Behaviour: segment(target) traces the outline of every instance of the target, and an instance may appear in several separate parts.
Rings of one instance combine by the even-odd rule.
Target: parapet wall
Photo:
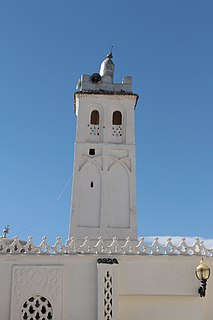
[[[44,237],[39,245],[35,244],[32,237],[29,237],[28,241],[24,242],[18,239],[18,237],[11,239],[0,237],[0,254],[33,254],[37,255],[42,254],[87,254],[124,255],[169,255],[200,256],[213,257],[213,248],[209,249],[205,247],[204,243],[199,238],[195,238],[195,242],[191,246],[187,244],[185,238],[182,238],[181,242],[177,245],[173,243],[171,238],[168,238],[167,242],[163,245],[159,243],[159,239],[156,237],[152,244],[146,242],[144,238],[142,238],[137,242],[127,238],[123,244],[114,237],[111,241],[105,240],[100,236],[97,241],[91,240],[86,236],[82,244],[73,237],[66,241],[64,245],[58,236],[54,245],[49,245],[47,237]]]

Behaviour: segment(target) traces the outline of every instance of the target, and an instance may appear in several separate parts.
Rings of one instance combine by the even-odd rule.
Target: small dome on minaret
[[[112,52],[110,52],[105,59],[101,64],[100,69],[100,74],[102,78],[102,82],[109,83],[113,83],[114,73],[114,68],[115,68],[114,64],[112,60],[113,57]]]

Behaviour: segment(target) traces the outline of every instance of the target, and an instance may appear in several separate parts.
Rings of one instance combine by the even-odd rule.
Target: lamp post
[[[198,279],[199,281],[200,279],[200,288],[198,290],[199,295],[200,293],[200,297],[205,297],[205,296],[207,281],[209,279],[210,275],[210,269],[207,264],[204,263],[203,258],[202,258],[199,265],[196,267],[196,271],[195,272]]]

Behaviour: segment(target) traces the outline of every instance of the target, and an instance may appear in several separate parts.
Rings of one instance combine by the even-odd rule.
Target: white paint
[[[135,241],[137,236],[135,197],[135,165],[134,112],[137,96],[132,94],[120,94],[120,90],[131,93],[131,80],[128,76],[121,85],[108,82],[91,83],[90,77],[84,75],[79,87],[81,91],[89,90],[93,92],[87,93],[79,92],[75,94],[75,109],[78,117],[76,137],[71,226],[70,236],[76,235],[78,239],[70,238],[64,246],[59,237],[53,247],[48,244],[47,238],[43,238],[42,243],[36,247],[31,237],[27,242],[0,238],[0,281],[1,285],[0,320],[10,320],[23,319],[21,310],[24,303],[31,297],[39,296],[50,302],[54,320],[103,320],[127,320],[131,319],[162,320],[178,319],[213,320],[213,276],[208,280],[206,298],[200,298],[198,293],[199,283],[195,275],[195,269],[203,254],[211,270],[213,269],[213,249],[207,249],[198,238],[190,247],[183,238],[179,245],[174,245],[169,238],[164,246],[156,238],[152,244],[147,244],[142,237],[139,242]],[[112,114],[117,110],[121,112],[123,121],[122,125],[112,124]],[[90,115],[92,110],[98,110],[100,115],[100,124],[90,124]],[[116,258],[119,264],[96,264],[99,257]],[[106,94],[94,92],[101,89],[114,91]],[[89,153],[89,149],[95,149],[95,154]],[[126,235],[132,238],[125,241]],[[37,318],[33,314],[32,319]],[[98,239],[99,234],[103,237]]]
[[[31,264],[27,265],[13,265],[12,278],[12,289],[11,312],[11,320],[17,320],[20,316],[20,312],[22,308],[24,302],[30,298],[37,295],[44,296],[51,304],[54,308],[53,313],[55,319],[60,319],[62,316],[62,307],[63,279],[63,275],[62,266],[54,265],[34,265]],[[48,261],[46,258],[46,264]]]
[[[97,294],[98,298],[98,320],[117,320],[118,318],[118,264],[105,264],[99,263],[101,264],[97,264],[97,268],[98,278],[97,276],[98,284],[97,282],[98,290]]]
[[[105,239],[111,239],[116,236],[119,241],[129,237],[135,241],[137,237],[136,198],[135,156],[134,111],[137,99],[137,95],[132,94],[110,93],[101,94],[93,93],[77,92],[75,95],[75,107],[77,118],[74,172],[72,198],[70,237],[75,236],[78,240],[82,240],[86,236],[93,240],[101,236]],[[113,115],[114,111],[120,111],[122,118],[122,125],[112,125]],[[99,112],[99,124],[90,124],[91,114],[95,109]],[[90,149],[95,150],[95,155],[90,154]]]
[[[19,254],[15,255],[3,254],[0,258],[0,280],[2,293],[0,303],[1,314],[0,319],[5,320],[14,319],[16,309],[16,319],[20,319],[21,306],[25,298],[38,293],[47,298],[51,303],[55,313],[62,308],[62,315],[55,318],[62,320],[79,319],[98,320],[98,293],[100,281],[98,277],[99,272],[97,262],[98,257],[109,257],[105,255],[88,255],[84,254],[74,255],[38,255],[34,254],[28,255]],[[200,258],[196,256],[135,256],[113,255],[119,262],[117,266],[117,283],[114,288],[117,292],[117,297],[118,319],[149,319],[169,320],[174,319],[190,319],[211,320],[213,313],[212,299],[213,295],[213,276],[208,280],[206,298],[200,298],[198,294],[199,282],[195,275],[195,267],[199,264]],[[49,286],[44,272],[39,269],[50,270],[63,268],[63,278],[60,273],[54,273]],[[23,284],[36,271],[42,276],[36,276],[34,281],[27,281],[26,288],[22,291],[15,289],[17,285]],[[57,299],[53,299],[51,285],[64,298],[59,303]],[[206,262],[213,271],[213,259],[207,257]],[[14,270],[22,270],[23,279],[19,273],[18,277],[14,276]],[[19,302],[16,307],[14,303],[17,298]]]

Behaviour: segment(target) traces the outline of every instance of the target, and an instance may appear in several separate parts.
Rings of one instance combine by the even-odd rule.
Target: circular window
[[[25,301],[22,307],[21,314],[21,320],[46,320],[53,319],[53,311],[51,303],[44,297],[39,295],[36,295],[29,298],[29,299]]]

